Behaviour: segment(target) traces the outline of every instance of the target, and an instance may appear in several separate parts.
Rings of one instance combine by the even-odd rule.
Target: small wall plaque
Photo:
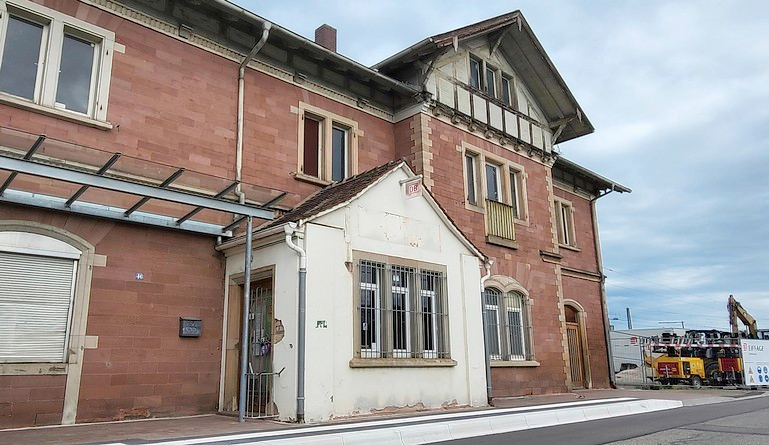
[[[179,322],[179,337],[200,337],[202,329],[202,323],[201,319],[193,318],[180,317]]]

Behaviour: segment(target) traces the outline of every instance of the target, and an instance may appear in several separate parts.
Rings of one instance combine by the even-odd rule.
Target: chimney
[[[333,52],[336,52],[337,42],[337,30],[329,25],[327,24],[323,24],[315,30],[315,43]]]

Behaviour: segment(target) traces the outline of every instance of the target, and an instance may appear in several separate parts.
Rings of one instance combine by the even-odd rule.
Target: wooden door
[[[223,405],[220,410],[226,412],[238,412],[238,402],[239,384],[240,378],[239,369],[241,329],[243,289],[242,285],[231,285],[229,291],[227,314],[226,339],[224,389]]]
[[[575,388],[585,388],[584,372],[583,350],[579,326],[579,323],[570,322],[566,322],[567,332],[568,347],[569,357],[569,363],[571,375],[572,387]]]

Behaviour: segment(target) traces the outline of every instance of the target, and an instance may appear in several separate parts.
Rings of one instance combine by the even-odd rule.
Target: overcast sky
[[[666,326],[659,321],[676,321],[670,326],[728,329],[726,302],[731,293],[758,321],[759,328],[769,328],[769,220],[769,81],[769,1],[549,1],[536,0],[471,2],[447,0],[375,1],[277,1],[235,0],[250,11],[312,40],[316,27],[326,22],[338,29],[338,52],[369,66],[425,38],[518,9],[526,19],[597,131],[557,147],[567,158],[633,189],[631,194],[612,194],[600,199],[598,207],[610,314],[616,329],[626,328],[625,308],[631,308],[634,328]]]

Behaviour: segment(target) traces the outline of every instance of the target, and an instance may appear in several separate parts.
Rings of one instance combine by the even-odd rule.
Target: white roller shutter
[[[74,291],[75,260],[71,259],[4,252],[0,251],[0,363],[64,362]]]

